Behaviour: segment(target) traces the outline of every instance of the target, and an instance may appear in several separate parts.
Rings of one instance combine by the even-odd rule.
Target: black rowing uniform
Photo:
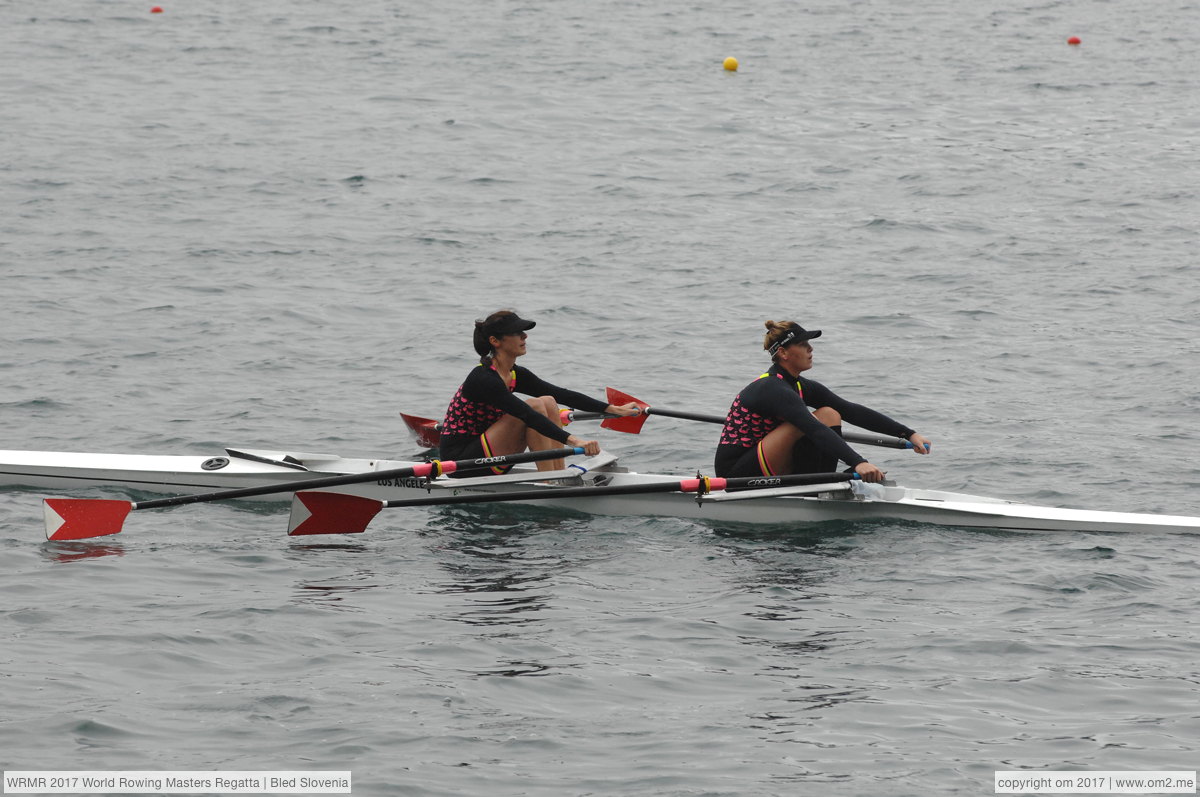
[[[514,393],[539,396],[549,395],[562,405],[589,412],[603,412],[607,407],[606,403],[577,392],[556,386],[541,379],[528,369],[518,365],[510,371],[508,380],[503,379],[494,366],[480,364],[472,370],[451,401],[443,421],[440,439],[440,456],[445,460],[466,459],[493,455],[485,432],[505,414],[514,416],[538,433],[564,444],[570,436],[566,430],[529,406],[526,402],[516,397]]]
[[[791,423],[804,433],[794,457],[793,471],[801,472],[834,470],[839,459],[852,469],[866,460],[844,441],[838,431],[825,425],[812,414],[809,408],[829,407],[839,413],[844,421],[877,433],[908,439],[915,431],[883,414],[859,404],[845,400],[820,383],[803,377],[794,378],[777,363],[740,392],[731,405],[715,455],[715,472],[718,477],[776,475],[758,446],[764,437],[782,423]],[[796,459],[810,459],[807,463]]]

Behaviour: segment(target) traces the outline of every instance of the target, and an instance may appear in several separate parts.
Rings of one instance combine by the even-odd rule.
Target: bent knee
[[[838,411],[830,407],[827,406],[816,409],[812,414],[826,426],[837,426],[842,424],[842,417]]]
[[[527,404],[536,411],[548,417],[555,418],[558,416],[558,408],[557,403],[553,397],[549,396],[540,396],[525,400]]]

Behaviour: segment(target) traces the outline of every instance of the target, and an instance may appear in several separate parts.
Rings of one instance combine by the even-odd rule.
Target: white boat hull
[[[848,487],[844,484],[828,484],[815,494],[803,494],[818,488],[783,488],[773,491],[747,491],[730,494],[714,493],[703,497],[679,492],[554,499],[552,486],[544,487],[548,497],[535,503],[597,515],[664,516],[722,523],[746,523],[800,526],[832,522],[906,521],[956,527],[1020,531],[1071,531],[1200,533],[1200,518],[1194,517],[1068,509],[1025,504],[972,495],[892,486],[853,483]],[[615,486],[653,481],[679,481],[679,477],[626,472],[613,475],[607,483]],[[501,492],[512,487],[483,488],[473,485],[457,490],[461,493],[481,491]],[[523,484],[517,487],[526,491],[533,485]]]
[[[127,492],[181,495],[294,482],[305,479],[400,468],[418,463],[405,461],[359,459],[328,455],[230,449],[218,456],[158,455],[20,451],[0,451],[0,487],[69,490],[97,488]],[[397,497],[402,494],[373,482],[343,486],[337,491],[377,498]],[[246,500],[277,502],[290,500],[290,492],[252,497]]]
[[[907,521],[957,527],[1031,531],[1171,532],[1200,533],[1200,517],[1093,511],[1040,506],[956,493],[860,483],[711,494],[702,497],[678,492],[587,497],[554,498],[555,486],[540,483],[548,477],[568,484],[597,486],[676,482],[682,477],[662,474],[641,474],[616,467],[614,457],[605,454],[579,462],[580,467],[540,474],[530,466],[519,466],[506,476],[454,479],[442,477],[430,483],[421,478],[385,479],[335,487],[328,490],[382,500],[428,496],[542,490],[546,497],[535,503],[592,514],[636,516],[667,516],[722,523],[751,523],[801,526],[828,522]],[[312,478],[389,470],[416,464],[404,461],[345,458],[329,455],[230,449],[218,457],[13,451],[0,451],[0,487],[54,490],[102,489],[107,492],[182,495],[248,487],[290,484]],[[291,490],[248,500],[291,501]]]

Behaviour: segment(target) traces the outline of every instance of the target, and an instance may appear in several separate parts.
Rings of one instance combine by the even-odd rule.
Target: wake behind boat
[[[735,491],[724,489],[723,480],[688,479],[675,475],[639,473],[620,467],[615,456],[604,452],[557,471],[538,471],[527,465],[517,465],[507,475],[452,478],[446,476],[394,475],[397,470],[429,468],[428,463],[343,457],[328,454],[231,448],[213,456],[112,454],[20,451],[0,451],[0,487],[115,493],[155,493],[182,496],[238,497],[248,500],[289,501],[295,492],[312,490],[369,499],[382,507],[511,501],[535,503],[592,514],[675,517],[722,523],[804,526],[833,521],[847,522],[897,520],[956,527],[1023,531],[1200,532],[1200,518],[1195,517],[1056,508],[951,492],[847,481],[836,474],[829,474],[830,481],[813,484],[785,484],[776,477],[764,477]],[[121,529],[58,538],[53,511],[47,509],[49,539],[82,538],[114,533]],[[229,496],[211,491],[261,491],[267,494]],[[322,533],[363,530],[340,528],[336,519]],[[312,486],[320,480],[342,480],[342,484]],[[292,528],[307,520],[302,509]],[[48,506],[67,499],[48,499]],[[157,499],[161,506],[173,501]]]

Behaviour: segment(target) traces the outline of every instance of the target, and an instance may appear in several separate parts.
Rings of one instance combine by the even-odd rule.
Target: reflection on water
[[[814,682],[799,685],[800,694],[783,698],[776,708],[747,716],[747,730],[756,735],[763,743],[794,744],[820,749],[836,749],[840,744],[830,740],[826,730],[827,713],[852,704],[880,702],[870,694],[879,688],[871,684],[851,686]],[[797,775],[798,779],[807,780],[815,774],[823,779],[828,776],[810,773],[803,776]]]
[[[841,559],[861,548],[857,539],[865,530],[860,524],[834,522],[805,527],[765,526],[757,528],[714,529],[714,534],[722,543],[722,550],[731,558],[744,563],[746,567],[737,571],[745,577],[738,586],[747,592],[786,595],[788,604],[763,605],[762,619],[790,620],[794,618],[797,602],[823,596],[820,585],[839,570]]]
[[[873,521],[848,522],[844,521],[830,521],[821,523],[800,525],[792,524],[709,524],[717,537],[753,543],[772,544],[779,549],[794,550],[813,550],[825,552],[838,550],[836,542],[839,538],[850,538],[869,531],[879,524]]]
[[[453,614],[450,618],[471,625],[491,626],[506,625],[521,625],[535,622],[539,619],[536,615],[548,607],[547,596],[541,593],[523,595],[496,599],[475,598],[471,603],[472,608]],[[498,588],[503,588],[501,581],[488,583],[486,575],[480,582],[459,591],[453,588],[438,590],[443,593],[464,592],[491,593],[497,590],[492,588],[492,584],[496,584]],[[546,579],[530,579],[527,581],[543,581]]]
[[[371,590],[380,585],[374,583],[358,585],[348,585],[340,584],[300,584],[296,586],[297,592],[292,601],[299,605],[307,605],[342,611],[365,611],[361,606],[351,603],[344,603],[344,595]],[[338,581],[344,580],[339,577]]]
[[[587,530],[589,520],[570,513],[509,506],[501,507],[470,507],[468,512],[458,508],[437,514],[438,565],[445,578],[429,586],[432,593],[461,597],[457,604],[449,601],[438,618],[470,627],[472,637],[495,644],[496,661],[492,666],[474,667],[467,671],[478,677],[520,677],[549,675],[574,665],[528,658],[528,648],[523,649],[519,658],[512,658],[511,639],[530,639],[529,632],[544,623],[556,597],[554,589],[564,575],[586,561],[579,548],[568,543]]]
[[[874,683],[843,677],[853,652],[868,642],[865,629],[838,610],[843,587],[865,535],[876,533],[874,525],[837,522],[801,527],[776,526],[713,529],[723,554],[743,566],[723,571],[737,579],[733,585],[744,605],[736,639],[746,648],[745,661],[750,662],[755,675],[778,681],[779,688],[773,697],[762,699],[758,711],[746,715],[747,728],[765,742],[801,742],[810,745],[822,719],[821,712],[848,704],[874,700],[880,688]]]
[[[46,559],[56,562],[70,562],[79,560],[111,556],[124,556],[126,552],[122,544],[114,542],[99,543],[91,541],[74,541],[72,542],[48,542],[42,545],[42,554]]]
[[[340,611],[365,611],[362,607],[344,599],[350,594],[373,590],[380,586],[378,574],[372,569],[360,566],[351,569],[348,574],[329,577],[317,581],[297,582],[292,600],[295,604],[312,606]],[[287,557],[310,564],[313,557],[348,554],[353,557],[350,561],[357,563],[362,555],[374,556],[376,552],[374,546],[360,542],[314,543],[292,543],[287,552]],[[340,563],[340,557],[329,561],[335,565]]]
[[[550,556],[529,545],[529,539],[542,532],[559,529],[559,523],[546,518],[525,518],[507,508],[502,512],[484,511],[446,513],[440,525],[443,557],[439,566],[450,578],[434,586],[437,593],[469,595],[465,607],[447,615],[449,619],[475,626],[511,626],[538,622],[540,613],[548,608],[551,597],[547,589],[552,575],[569,564],[561,556]]]
[[[498,668],[493,670],[477,671],[475,675],[484,676],[519,677],[536,677],[554,674],[556,670],[562,670],[562,665],[549,665],[536,662],[524,661],[507,661],[498,663]]]
[[[369,549],[367,545],[362,543],[294,543],[290,546],[289,551],[306,552],[341,551],[355,553],[367,553]],[[290,538],[294,540],[298,538]]]

